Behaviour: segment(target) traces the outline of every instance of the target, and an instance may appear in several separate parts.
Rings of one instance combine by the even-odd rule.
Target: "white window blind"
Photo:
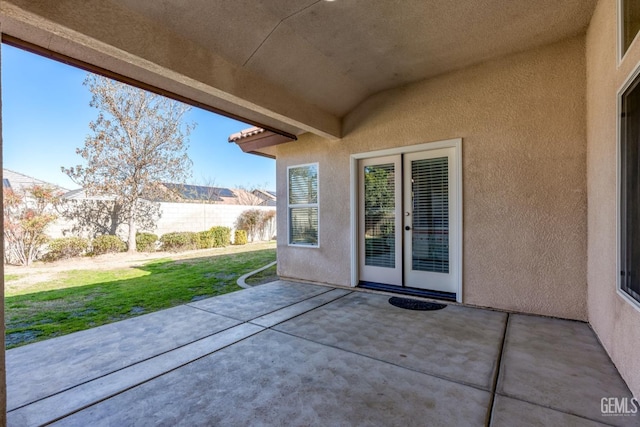
[[[289,245],[296,245],[318,247],[319,224],[318,181],[318,163],[306,165],[294,166],[288,168],[288,210],[289,232]]]
[[[412,162],[413,230],[413,270],[449,273],[449,244],[448,157],[419,160]]]

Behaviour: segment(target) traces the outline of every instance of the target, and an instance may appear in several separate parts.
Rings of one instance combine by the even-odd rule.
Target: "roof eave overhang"
[[[280,134],[267,130],[262,131],[262,132],[246,136],[230,137],[229,142],[232,143],[236,143],[244,153],[249,153],[271,158],[275,156],[259,151],[265,148],[297,140],[297,137],[292,135],[290,136]]]

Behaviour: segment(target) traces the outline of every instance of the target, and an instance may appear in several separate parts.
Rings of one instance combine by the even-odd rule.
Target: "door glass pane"
[[[413,270],[445,273],[449,273],[449,217],[448,184],[448,157],[425,159],[412,161],[412,206],[413,210],[412,233],[412,266]]]
[[[395,176],[394,163],[387,164],[366,166],[364,170],[364,198],[365,222],[364,226],[365,252],[365,265],[391,268],[395,268]]]

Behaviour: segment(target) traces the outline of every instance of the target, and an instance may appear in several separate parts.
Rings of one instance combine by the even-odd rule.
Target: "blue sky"
[[[79,187],[60,171],[61,166],[69,167],[79,164],[82,159],[75,152],[76,148],[82,147],[89,132],[88,123],[97,117],[98,110],[89,106],[91,95],[82,83],[86,75],[85,71],[2,44],[2,122],[4,167],[70,189]],[[250,126],[194,107],[189,114],[188,120],[198,123],[189,138],[189,155],[193,162],[191,183],[228,187],[245,186],[257,186],[275,190],[275,161],[258,156],[245,154],[234,144],[228,144],[227,139],[230,134]]]

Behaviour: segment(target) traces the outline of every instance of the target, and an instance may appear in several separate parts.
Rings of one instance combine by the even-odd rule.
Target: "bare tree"
[[[185,116],[190,110],[190,106],[100,76],[89,74],[84,83],[92,94],[91,106],[100,110],[97,119],[89,124],[92,133],[86,138],[84,147],[76,150],[86,164],[62,169],[72,180],[83,187],[88,195],[106,195],[114,197],[128,220],[128,252],[136,252],[135,235],[141,218],[136,214],[141,199],[153,200],[158,197],[160,182],[183,182],[190,176],[191,160],[187,157],[188,136],[194,127],[193,123],[184,123]]]
[[[242,212],[237,218],[235,224],[237,229],[246,231],[248,239],[252,242],[258,239],[259,240],[270,240],[275,235],[276,217],[276,212],[273,210],[250,209]]]
[[[245,185],[237,186],[233,191],[236,196],[237,205],[258,206],[263,205],[265,201],[262,197],[257,196],[253,193],[255,189],[261,188],[265,188],[265,185],[261,186],[248,184],[250,185]]]

